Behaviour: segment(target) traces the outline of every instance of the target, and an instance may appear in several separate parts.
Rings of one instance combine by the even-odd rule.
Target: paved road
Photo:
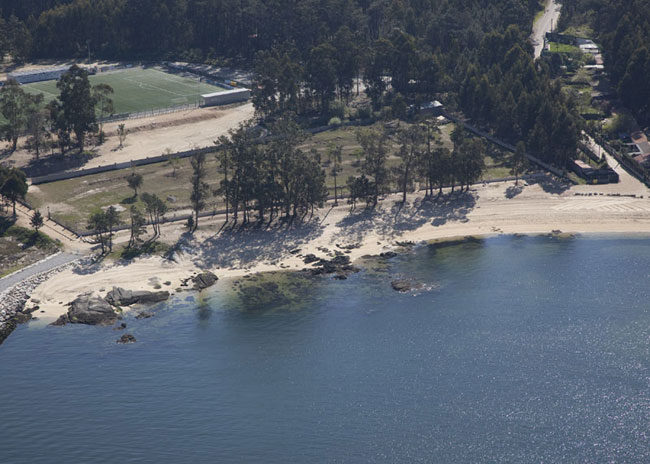
[[[80,255],[62,252],[48,258],[32,266],[19,271],[6,277],[0,279],[0,293],[27,278],[40,273],[46,271],[75,260],[81,257]]]
[[[531,36],[531,40],[534,46],[534,55],[535,59],[541,56],[544,44],[544,37],[547,32],[552,32],[557,26],[559,20],[561,5],[556,2],[556,0],[549,0],[545,8],[544,15],[535,22]]]

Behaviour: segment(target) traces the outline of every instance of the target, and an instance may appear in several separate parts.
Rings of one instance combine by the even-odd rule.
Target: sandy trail
[[[40,299],[43,311],[39,316],[50,321],[65,312],[67,303],[83,292],[109,291],[113,285],[133,289],[152,289],[156,282],[170,281],[171,285],[162,287],[175,291],[181,280],[202,269],[211,269],[220,277],[232,277],[250,273],[274,270],[299,270],[307,267],[294,250],[299,249],[302,255],[312,253],[320,257],[327,257],[322,249],[337,250],[339,245],[356,245],[348,254],[354,260],[366,255],[379,253],[396,247],[395,241],[421,241],[471,235],[536,234],[560,230],[566,233],[608,234],[615,233],[647,234],[650,230],[650,191],[639,184],[634,186],[637,197],[609,197],[612,186],[577,186],[570,189],[549,179],[540,183],[516,186],[511,182],[478,186],[467,193],[435,202],[426,200],[420,195],[410,195],[406,207],[399,208],[399,195],[390,196],[373,212],[358,211],[350,214],[348,205],[323,208],[313,220],[302,225],[253,228],[235,232],[223,231],[219,234],[220,220],[204,221],[194,238],[179,239],[184,229],[177,223],[164,228],[165,241],[181,243],[177,263],[166,262],[160,257],[142,258],[128,265],[112,264],[79,271],[68,270],[57,275],[37,288],[32,297]]]

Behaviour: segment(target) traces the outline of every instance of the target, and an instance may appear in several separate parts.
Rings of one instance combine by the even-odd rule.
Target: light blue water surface
[[[186,293],[164,305],[154,307],[155,317],[136,321],[130,314],[124,319],[139,342],[128,346],[114,343],[121,333],[105,327],[22,325],[0,347],[0,463],[138,463],[491,462],[650,462],[650,239],[556,239],[528,237],[506,237],[441,249],[425,247],[393,259],[386,273],[359,273],[344,281],[317,279],[310,285],[302,305],[244,311],[229,294],[227,281],[201,296]],[[390,288],[390,280],[405,275],[428,287],[415,294],[399,294]]]

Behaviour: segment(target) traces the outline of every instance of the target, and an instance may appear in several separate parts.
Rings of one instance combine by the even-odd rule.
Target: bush
[[[357,118],[363,120],[371,119],[373,116],[372,108],[368,105],[362,105],[364,106],[360,106],[357,110]]]
[[[338,117],[333,117],[329,119],[328,125],[331,126],[340,126],[342,123],[341,119]]]
[[[380,110],[379,117],[381,120],[388,121],[393,119],[393,115],[392,108],[389,106],[385,106]]]

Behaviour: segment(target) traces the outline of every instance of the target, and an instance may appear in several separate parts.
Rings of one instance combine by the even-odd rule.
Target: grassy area
[[[0,216],[0,278],[39,260],[52,253],[58,248],[59,244],[41,232],[14,225],[14,221],[12,219]]]
[[[52,217],[63,224],[76,230],[83,231],[88,218],[93,211],[113,205],[117,208],[124,222],[128,222],[128,210],[133,202],[133,191],[128,187],[127,178],[133,171],[143,176],[143,184],[140,191],[156,194],[168,203],[170,209],[167,218],[190,208],[189,189],[191,174],[190,159],[178,160],[175,176],[172,166],[166,162],[33,186],[28,193],[27,200],[34,207],[44,211],[49,207]],[[346,194],[345,184],[348,177],[358,175],[362,156],[361,148],[356,139],[357,127],[343,127],[335,130],[321,133],[310,137],[301,147],[304,151],[316,150],[320,155],[322,165],[327,174],[326,183],[330,191],[330,195],[334,195],[334,179],[331,173],[331,165],[327,156],[328,147],[332,144],[343,146],[342,169],[337,178],[340,196]],[[483,178],[487,180],[510,176],[510,155],[488,144],[489,152],[485,159],[487,168]],[[215,156],[208,154],[206,166],[208,173],[207,181],[212,192],[218,188],[222,177],[217,172],[217,161]],[[453,129],[453,123],[441,127],[439,139],[443,146],[452,149],[450,134]],[[221,197],[209,197],[205,211],[220,209],[224,206]],[[400,159],[395,155],[399,147],[392,144],[387,164],[389,168],[398,164]],[[144,210],[144,206],[138,196],[134,203]],[[377,123],[374,128],[380,128],[384,123]]]
[[[562,33],[564,34],[587,38],[595,36],[593,29],[589,26],[585,24],[574,26],[569,27]]]
[[[170,74],[157,69],[132,68],[118,71],[93,75],[89,78],[92,85],[103,83],[111,86],[115,92],[111,97],[114,102],[115,114],[141,111],[198,102],[201,94],[218,92],[225,89],[175,74]],[[24,89],[30,93],[43,93],[46,103],[59,95],[55,80],[22,85]]]
[[[189,189],[191,174],[190,160],[186,158],[178,161],[175,176],[173,167],[166,162],[71,179],[31,187],[26,200],[35,208],[43,210],[49,205],[52,217],[65,225],[77,230],[83,230],[86,220],[94,210],[112,205],[120,211],[121,217],[126,222],[133,197],[133,191],[128,186],[126,178],[133,172],[143,175],[143,185],[139,192],[148,192],[159,196],[168,203],[170,210],[169,217],[173,216],[175,211],[189,208]],[[221,179],[216,173],[217,163],[215,157],[208,155],[206,164],[209,175],[207,181],[211,189],[216,189]],[[217,206],[217,199],[210,198],[207,210]],[[135,204],[143,209],[144,205],[138,198]]]
[[[549,49],[551,53],[582,53],[579,47],[572,45],[565,44],[556,42],[549,42]]]

